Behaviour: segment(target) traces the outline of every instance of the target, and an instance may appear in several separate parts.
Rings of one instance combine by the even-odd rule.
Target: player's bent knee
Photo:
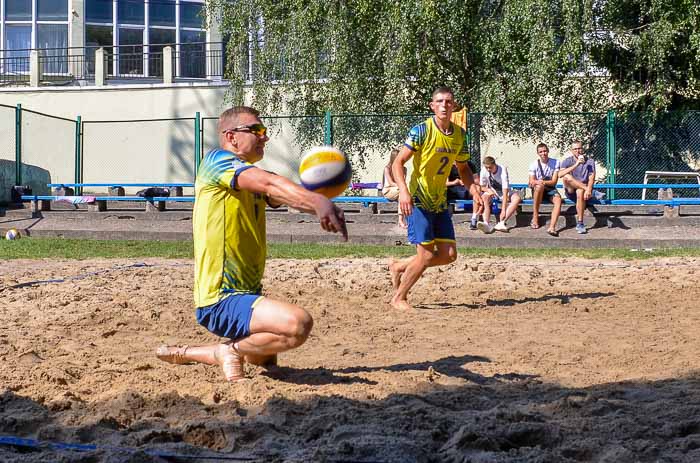
[[[313,320],[310,314],[300,308],[294,315],[288,326],[287,339],[288,348],[293,348],[298,347],[304,343],[310,334],[313,326]]]

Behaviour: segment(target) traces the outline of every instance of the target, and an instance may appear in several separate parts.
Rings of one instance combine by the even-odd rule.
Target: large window
[[[149,32],[149,75],[156,76],[162,76],[163,50],[165,44],[174,44],[176,41],[176,30],[172,29],[155,29],[151,28]]]
[[[206,64],[206,36],[205,32],[184,30],[181,33],[180,60],[180,77],[202,78],[206,77],[207,73]]]
[[[87,25],[85,32],[86,60],[88,64],[88,72],[93,75],[95,71],[95,52],[98,48],[103,47],[107,56],[107,74],[113,74],[113,26]]]
[[[6,73],[29,73],[29,48],[31,48],[31,35],[32,25],[5,25],[5,53],[4,68]]]
[[[113,5],[112,1],[102,0],[86,0],[85,5],[85,18],[87,23],[100,23],[104,24],[113,22]]]
[[[200,28],[204,27],[203,8],[203,3],[181,2],[180,5],[180,26],[190,28]]]
[[[29,58],[31,49],[40,49],[39,60],[42,72],[46,75],[51,74],[64,74],[68,72],[68,0],[3,0],[4,6],[4,15],[2,19],[4,27],[2,62],[3,72],[18,73],[29,73]]]
[[[68,4],[66,0],[37,0],[37,19],[40,21],[68,21]]]
[[[44,74],[64,74],[68,72],[68,26],[61,24],[39,24],[37,31],[37,48],[44,50],[40,56],[41,69]]]
[[[119,61],[117,67],[109,66],[109,74],[113,71],[122,76],[146,76],[161,77],[163,68],[162,53],[165,44],[183,44],[173,50],[178,61],[174,63],[180,71],[179,75],[190,77],[206,77],[205,45],[186,45],[206,42],[205,22],[203,18],[204,1],[190,0],[151,0],[147,2],[143,0],[84,0],[86,7],[85,43],[87,47],[107,46],[118,46],[119,51],[108,58],[115,63]],[[35,0],[39,1],[59,1],[57,0]]]
[[[144,75],[143,56],[143,29],[135,29],[119,28],[119,74],[125,77],[134,76],[140,76]]]
[[[169,26],[176,27],[176,5],[174,1],[168,0],[156,0],[158,1],[149,2],[149,20],[151,26]]]
[[[119,24],[144,25],[145,15],[145,2],[142,0],[118,0],[118,12],[117,16]]]
[[[5,21],[32,21],[32,0],[5,0]]]

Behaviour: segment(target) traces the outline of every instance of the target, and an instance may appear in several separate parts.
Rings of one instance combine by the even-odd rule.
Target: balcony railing
[[[89,81],[102,82],[106,80],[144,80],[170,82],[178,80],[220,80],[224,78],[224,55],[222,43],[218,42],[201,42],[203,43],[134,45],[111,47],[96,47],[8,50],[0,50],[0,85],[22,85],[63,84],[80,81]],[[103,59],[102,66],[96,66],[96,57],[100,49]],[[105,74],[96,80],[95,72],[98,67]],[[169,70],[168,74],[164,79],[164,69]]]

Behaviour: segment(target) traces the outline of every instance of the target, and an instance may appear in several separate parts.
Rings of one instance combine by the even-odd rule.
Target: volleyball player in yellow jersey
[[[390,261],[389,268],[395,292],[391,300],[392,307],[403,310],[411,309],[407,297],[410,290],[428,267],[448,264],[456,260],[457,254],[454,228],[447,208],[446,191],[446,181],[452,165],[456,161],[461,180],[471,191],[475,206],[482,202],[473,180],[473,174],[468,165],[469,156],[465,131],[450,121],[454,105],[454,97],[451,88],[441,87],[433,92],[430,107],[435,115],[411,129],[404,146],[394,162],[392,169],[399,188],[399,206],[408,222],[408,240],[416,246],[416,255],[402,261]],[[413,157],[413,170],[409,186],[407,186],[403,166]]]
[[[197,322],[214,334],[229,341],[203,346],[161,346],[155,354],[162,360],[178,364],[196,362],[222,366],[226,379],[234,382],[244,378],[243,364],[245,360],[258,365],[276,363],[276,354],[301,345],[309,335],[313,323],[310,315],[302,307],[262,296],[261,282],[265,265],[266,249],[265,207],[284,204],[317,215],[324,230],[341,233],[347,241],[347,233],[343,212],[324,196],[309,191],[282,177],[257,168],[252,164],[263,159],[265,143],[270,140],[255,108],[235,107],[223,112],[218,123],[220,148],[210,151],[200,163],[195,186],[196,200],[193,213],[193,227],[195,274],[194,294]]]

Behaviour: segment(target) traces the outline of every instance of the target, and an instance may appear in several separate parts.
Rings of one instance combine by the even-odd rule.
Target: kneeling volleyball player
[[[196,362],[221,366],[227,381],[244,380],[244,361],[259,365],[276,364],[276,354],[300,346],[307,339],[313,324],[311,316],[302,308],[293,304],[263,296],[261,283],[266,255],[265,209],[267,205],[274,207],[284,204],[317,216],[323,229],[330,232],[340,232],[347,241],[347,232],[343,212],[324,196],[307,190],[285,178],[268,172],[252,165],[262,159],[268,136],[256,109],[241,106],[229,109],[220,115],[218,124],[220,148],[210,151],[200,163],[195,184],[196,199],[193,214],[193,228],[195,273],[194,294],[197,322],[225,341],[203,346],[161,346],[155,353],[160,360],[177,364]]]

